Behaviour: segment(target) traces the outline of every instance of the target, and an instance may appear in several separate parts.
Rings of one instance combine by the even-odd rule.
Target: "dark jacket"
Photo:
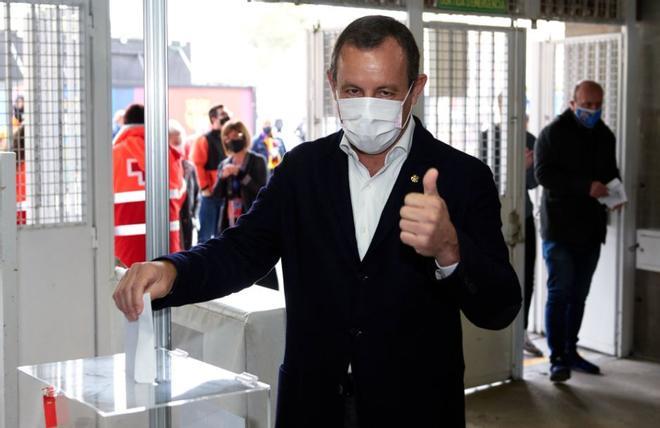
[[[340,148],[341,132],[297,147],[288,153],[249,211],[236,226],[190,251],[164,257],[176,265],[177,277],[171,295],[153,302],[155,309],[218,298],[251,285],[282,257],[286,302],[286,350],[279,376],[276,426],[280,428],[335,428],[343,425],[344,407],[338,389],[350,363],[356,386],[357,409],[364,427],[464,427],[464,398],[461,311],[477,326],[490,329],[503,329],[515,318],[520,306],[520,288],[501,233],[500,205],[491,170],[478,160],[435,139],[417,120],[411,148],[386,204],[370,246],[362,262],[359,258],[352,215],[347,156]],[[430,167],[439,169],[438,190],[446,202],[459,239],[461,261],[451,277],[436,280],[434,259],[422,256],[400,241],[399,211],[408,192],[424,192],[421,178]]]
[[[606,206],[590,195],[591,182],[598,181],[606,184],[615,178],[620,178],[616,162],[614,133],[600,120],[593,129],[586,128],[579,123],[572,110],[568,109],[541,131],[535,146],[535,174],[539,183],[544,187],[541,208],[541,232],[543,239],[570,244],[587,244],[604,242],[606,234],[607,212]]]
[[[186,250],[192,248],[192,232],[194,227],[193,220],[197,215],[198,204],[199,200],[199,188],[196,170],[193,164],[183,158],[182,162],[184,177],[186,184],[186,196],[181,207],[179,218],[180,224],[180,231],[182,248]]]
[[[249,210],[257,196],[258,192],[267,183],[268,175],[265,158],[258,154],[248,151],[240,168],[240,172],[236,177],[240,182],[240,196],[242,203],[242,212],[245,213]],[[222,161],[218,168],[218,179],[213,190],[213,196],[221,200],[218,229],[220,231],[224,230],[228,225],[227,212],[227,199],[232,197],[232,189],[231,182],[232,176],[223,179],[221,173],[223,167],[231,162],[232,158],[230,155]]]
[[[534,167],[533,165],[527,168],[525,173],[526,179],[526,190],[530,190],[538,187],[538,183],[535,176],[534,171]],[[525,191],[525,217],[526,219],[533,216],[533,205],[529,196],[529,192]],[[532,134],[530,132],[526,132],[526,148],[534,152],[534,146],[536,141],[536,137]]]

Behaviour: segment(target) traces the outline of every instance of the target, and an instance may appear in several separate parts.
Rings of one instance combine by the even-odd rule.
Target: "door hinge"
[[[91,240],[91,244],[93,249],[97,249],[98,247],[98,241],[97,230],[95,227],[90,229]]]

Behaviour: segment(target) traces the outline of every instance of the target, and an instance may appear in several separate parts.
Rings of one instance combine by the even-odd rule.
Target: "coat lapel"
[[[413,192],[423,193],[423,176],[430,167],[429,158],[425,153],[426,144],[430,144],[426,137],[427,131],[424,130],[420,121],[416,120],[416,124],[410,149],[408,156],[402,167],[380,217],[379,222],[368,250],[363,260],[363,263],[368,260],[387,236],[394,231],[399,232],[400,210],[403,205],[405,197],[408,193]]]
[[[329,160],[330,164],[328,169],[321,171],[322,180],[325,180],[325,184],[326,188],[322,194],[330,195],[330,198],[333,223],[339,228],[338,233],[339,239],[344,241],[346,253],[352,263],[358,264],[359,260],[352,207],[348,174],[348,159],[346,154],[340,149],[339,144],[342,134],[340,132],[338,136],[336,149],[331,154]]]

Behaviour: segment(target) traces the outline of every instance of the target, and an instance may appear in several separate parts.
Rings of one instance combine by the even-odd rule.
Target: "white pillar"
[[[424,61],[424,56],[423,33],[424,29],[423,24],[423,20],[424,0],[407,0],[407,11],[408,15],[407,19],[408,23],[408,27],[413,34],[414,37],[420,51],[420,71],[423,71]],[[422,93],[413,109],[413,114],[417,116],[420,120],[424,121],[424,97]]]
[[[167,76],[167,0],[144,0],[145,107],[145,156],[146,178],[146,250],[147,260],[169,253],[169,198],[167,100],[168,81]],[[156,348],[171,348],[171,320],[169,308],[154,312],[154,329]],[[170,419],[168,409],[157,409],[150,413],[150,427],[170,427]],[[162,354],[158,353],[159,357],[157,364],[157,381],[161,382],[169,380],[168,368],[161,358]]]
[[[17,247],[15,161],[17,156],[12,152],[1,152],[0,157],[0,323],[0,428],[18,427],[18,400],[17,396],[18,384],[18,308],[17,271]]]
[[[624,71],[623,100],[623,141],[617,141],[620,158],[621,174],[628,194],[629,202],[621,212],[623,227],[619,228],[621,234],[617,250],[619,263],[618,278],[620,294],[618,308],[617,356],[621,357],[629,355],[632,351],[633,333],[635,269],[635,251],[630,249],[636,245],[636,222],[639,156],[641,146],[639,129],[640,123],[639,100],[641,96],[640,91],[640,66],[639,31],[636,19],[637,9],[635,1],[622,2],[623,14],[625,20],[624,33],[624,59],[623,63]]]

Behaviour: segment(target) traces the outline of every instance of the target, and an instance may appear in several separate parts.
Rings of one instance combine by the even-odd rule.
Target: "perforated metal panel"
[[[480,159],[491,167],[500,193],[504,194],[506,190],[507,146],[509,140],[508,117],[509,95],[509,37],[506,31],[472,29],[447,27],[443,28],[426,28],[424,32],[424,71],[429,77],[424,96],[425,127],[438,139]]]
[[[0,2],[0,30],[4,35],[0,48],[0,58],[4,65],[0,83],[0,124],[6,131],[11,149],[17,153],[17,222],[22,226],[60,225],[86,222],[86,197],[87,175],[85,141],[85,109],[83,13],[80,6],[75,5],[22,3]],[[24,97],[24,111],[21,119],[13,111],[13,105],[19,96]]]
[[[556,96],[554,102],[554,113],[558,114],[565,109],[572,98],[574,87],[577,82],[586,79],[593,80],[602,85],[605,93],[602,118],[619,139],[621,107],[622,50],[622,34],[607,34],[604,35],[570,38],[560,42],[553,42],[556,68],[555,81]]]
[[[340,34],[340,30],[322,30],[323,68],[324,71],[329,70],[331,61],[332,54],[336,40]],[[327,117],[332,117],[336,116],[336,112],[333,93],[329,83],[327,79],[323,79],[323,99],[324,115]]]
[[[589,21],[597,21],[601,22],[605,21],[618,22],[622,20],[621,7],[621,0],[540,0],[540,14],[542,18],[562,20]]]

